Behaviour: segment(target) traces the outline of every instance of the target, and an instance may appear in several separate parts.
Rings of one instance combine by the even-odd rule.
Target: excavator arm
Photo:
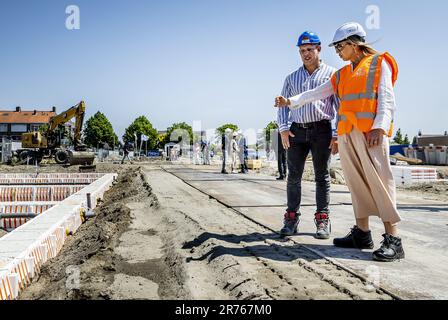
[[[74,106],[60,114],[51,118],[50,123],[49,121],[48,135],[52,135],[59,125],[63,125],[69,121],[74,117],[76,117],[74,137],[74,143],[75,147],[81,145],[81,135],[85,112],[86,107],[84,101],[81,101],[80,103]]]
[[[52,118],[51,118],[47,134],[48,136],[53,135],[58,127],[68,122],[74,117],[76,120],[73,140],[74,150],[58,150],[55,155],[56,162],[63,163],[67,158],[70,165],[80,164],[81,165],[92,165],[96,154],[87,151],[87,147],[82,143],[81,136],[86,107],[84,101],[81,102],[58,115]]]

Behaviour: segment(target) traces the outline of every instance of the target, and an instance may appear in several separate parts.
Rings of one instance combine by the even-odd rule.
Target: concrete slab
[[[443,206],[448,207],[448,204],[445,202],[432,199],[427,199],[413,195],[398,192],[397,197],[397,201],[398,205],[409,205],[418,207],[419,205],[434,206]],[[350,193],[348,187],[344,185],[331,184],[331,202],[334,204],[343,204],[352,205]],[[270,179],[259,179],[255,180],[249,179],[245,179],[245,181],[252,181],[252,182],[269,186],[272,188],[281,189],[286,193],[286,181],[277,181],[274,179],[268,180]],[[303,181],[302,186],[304,195],[308,194],[315,195],[315,185],[313,182]]]
[[[178,170],[168,170],[168,172],[175,174],[175,175],[184,180],[193,181],[204,181],[202,180],[211,181],[220,181],[237,180],[241,179],[236,175],[228,174],[222,174],[217,172],[211,173],[213,172],[199,172],[195,170],[186,170],[182,171]]]
[[[248,206],[286,206],[286,186],[285,182],[271,181],[242,180],[226,181],[200,181],[188,180],[187,182],[193,186],[201,190],[207,190],[208,193],[219,200],[231,206],[243,207]],[[301,206],[311,206],[315,207],[315,193],[314,184],[312,187],[307,183],[302,184],[302,195]],[[351,204],[351,199],[350,194],[347,189],[341,191],[332,189],[331,194],[331,203],[335,205]],[[246,193],[242,197],[241,190],[251,191]]]
[[[207,193],[230,206],[282,206],[286,205],[286,200],[284,195],[284,191],[261,185],[255,185],[249,182],[241,180],[235,180],[226,182],[218,181],[188,181],[189,184],[201,190],[207,190]],[[244,189],[244,196],[242,196],[242,192]]]
[[[351,200],[350,193],[346,186],[336,185],[331,185],[331,203],[340,205],[341,204],[351,204]],[[251,182],[255,184],[260,184],[266,186],[270,188],[281,190],[283,193],[283,197],[286,198],[287,181],[277,181],[273,178],[269,179],[267,177],[263,179],[261,177],[258,179],[246,179],[245,181]],[[312,182],[302,181],[302,204],[308,206],[314,205],[316,203],[315,198],[315,183]]]
[[[221,201],[231,206],[279,206],[286,205],[286,181],[276,181],[275,178],[264,175],[235,175],[231,178],[215,179],[221,174],[205,172],[199,169],[180,168],[175,170],[167,170],[171,173],[195,187],[202,190],[208,190],[207,192]],[[448,206],[445,202],[427,199],[423,199],[419,197],[402,193],[397,193],[397,201],[399,205],[411,205],[417,207],[421,205]],[[350,193],[347,187],[343,185],[331,185],[331,203],[334,205],[352,205]],[[304,181],[302,183],[302,206],[311,206],[315,205],[315,183]],[[247,194],[243,197],[240,196],[240,190],[247,189],[252,190],[254,194]],[[232,180],[231,187],[225,183]]]
[[[271,181],[275,181],[275,178],[270,176],[258,174],[257,175],[251,174],[222,174],[215,169],[202,169],[200,166],[192,168],[173,168],[162,166],[166,171],[171,173],[179,177],[184,180],[193,181],[219,181],[238,180]]]
[[[402,297],[412,299],[448,299],[448,204],[440,201],[425,199],[399,191],[397,197],[399,205],[398,207],[403,219],[400,225],[400,232],[406,252],[406,259],[399,262],[383,263],[372,261],[371,256],[372,250],[361,250],[335,248],[332,244],[333,237],[344,237],[355,223],[350,195],[346,186],[332,185],[332,239],[326,240],[314,239],[314,196],[315,190],[314,183],[303,182],[303,196],[302,217],[298,236],[291,237],[295,241],[321,253],[331,259],[378,283]],[[281,230],[286,198],[286,183],[273,180],[251,182],[246,179],[227,181],[192,181],[195,176],[193,172],[187,173],[191,180],[187,182],[250,218],[275,230]],[[379,218],[371,217],[371,228],[375,243],[375,248],[379,247],[384,229]]]
[[[372,250],[360,250],[336,248],[332,244],[332,239],[326,240],[319,240],[314,238],[315,227],[313,220],[314,211],[310,208],[303,208],[300,226],[298,235],[291,238],[296,241],[318,251],[367,277],[371,277],[372,270],[378,273],[380,283],[399,295],[408,298],[424,298],[447,299],[448,295],[448,248],[448,235],[446,228],[448,221],[448,211],[437,213],[433,216],[430,210],[417,212],[413,211],[401,210],[404,220],[400,226],[400,233],[406,250],[406,259],[395,263],[387,264],[371,261]],[[254,220],[276,230],[281,230],[283,215],[283,208],[235,208],[240,212]],[[332,221],[332,238],[344,236],[354,224],[354,220],[351,206],[340,206],[333,212]],[[379,219],[371,218],[371,228],[376,247],[380,246],[381,235],[384,231],[382,224]],[[441,223],[426,223],[420,214],[429,214]]]

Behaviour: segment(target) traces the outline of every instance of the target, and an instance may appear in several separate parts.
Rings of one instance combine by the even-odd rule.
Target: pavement
[[[383,263],[372,261],[371,256],[372,250],[363,250],[335,248],[332,244],[333,237],[345,236],[354,224],[351,198],[347,187],[342,185],[332,185],[331,196],[332,238],[328,240],[319,240],[314,238],[315,186],[310,182],[302,182],[302,216],[298,235],[291,237],[295,241],[323,255],[327,258],[364,277],[404,299],[448,299],[448,206],[446,202],[423,198],[406,191],[399,190],[397,195],[398,207],[403,220],[399,226],[407,259],[391,263]],[[273,230],[280,231],[286,204],[286,181],[276,181],[272,176],[252,173],[248,175],[238,174],[221,175],[215,168],[204,166],[182,165],[166,165],[163,169],[200,191],[214,198],[222,204],[251,219]],[[375,243],[375,249],[379,247],[384,229],[379,218],[371,217],[371,228]]]

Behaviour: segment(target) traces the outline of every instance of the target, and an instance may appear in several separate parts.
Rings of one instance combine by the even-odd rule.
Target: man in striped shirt
[[[284,219],[284,226],[280,232],[282,236],[290,236],[297,232],[300,215],[301,191],[301,181],[307,156],[311,152],[315,174],[316,188],[316,198],[317,210],[315,215],[316,237],[320,239],[329,239],[331,230],[329,217],[330,189],[330,178],[329,169],[331,153],[331,149],[338,141],[333,137],[332,122],[336,115],[339,104],[338,99],[333,95],[328,98],[314,102],[292,111],[288,108],[278,108],[278,122],[282,143],[287,152],[288,169],[287,196],[288,207]],[[318,36],[311,32],[304,32],[299,38],[298,44],[300,55],[304,65],[286,78],[281,96],[288,98],[319,86],[329,80],[336,69],[325,64],[320,60],[321,42]]]

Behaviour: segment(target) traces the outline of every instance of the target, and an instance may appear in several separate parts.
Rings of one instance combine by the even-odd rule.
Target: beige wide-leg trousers
[[[354,212],[357,219],[362,219],[371,216],[377,216],[381,218],[383,222],[387,222],[394,225],[401,221],[401,219],[396,207],[396,188],[395,183],[390,165],[389,152],[389,141],[385,136],[381,145],[368,148],[364,134],[355,128],[348,134],[339,136],[338,140],[341,163],[347,185],[351,193]]]

